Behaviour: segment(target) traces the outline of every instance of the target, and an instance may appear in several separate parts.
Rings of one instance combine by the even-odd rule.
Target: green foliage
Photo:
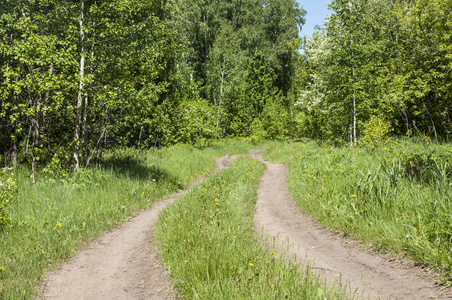
[[[3,14],[0,18],[1,27],[0,34],[0,59],[2,63],[0,69],[0,78],[2,78],[2,87],[0,94],[3,106],[0,116],[1,137],[2,142],[0,146],[3,153],[9,153],[12,146],[14,152],[11,163],[16,164],[18,145],[23,142],[26,146],[25,155],[31,158],[47,159],[61,141],[69,136],[69,124],[60,121],[60,117],[67,118],[71,107],[67,97],[71,96],[75,88],[75,74],[71,73],[74,69],[75,65],[71,55],[72,45],[66,41],[59,40],[55,35],[43,34],[41,29],[31,17],[18,17],[11,11],[9,14]],[[50,125],[52,120],[61,125],[58,129]]]
[[[368,125],[370,116],[377,115],[389,121],[396,134],[404,134],[411,131],[421,132],[438,140],[440,136],[446,136],[451,132],[449,114],[452,94],[449,87],[452,81],[450,70],[450,47],[445,45],[450,43],[451,21],[445,17],[449,13],[452,3],[444,0],[426,1],[390,1],[336,0],[331,2],[330,7],[334,12],[321,28],[304,44],[306,61],[297,79],[302,88],[298,103],[309,109],[318,109],[325,116],[324,123],[319,129],[322,136],[356,142],[356,138],[363,134],[362,130]]]
[[[62,162],[59,157],[62,148],[71,159],[69,164],[76,167],[86,166],[92,156],[97,150],[120,144],[140,144],[150,137],[165,144],[175,130],[168,125],[172,123],[174,115],[168,114],[174,106],[168,102],[174,78],[174,57],[178,52],[173,36],[165,23],[153,14],[161,9],[160,5],[146,1],[101,1],[95,2],[83,0],[78,2],[46,1],[38,6],[26,1],[19,1],[5,10],[0,19],[0,53],[2,86],[0,97],[4,104],[0,113],[1,151],[6,154],[11,153],[12,164],[16,164],[18,152],[24,152],[34,166],[45,167],[46,163],[56,163],[56,156]],[[142,140],[137,131],[147,135]],[[80,20],[77,27],[72,20]]]
[[[363,129],[363,133],[360,139],[360,143],[365,146],[368,146],[374,149],[378,147],[382,147],[387,140],[387,136],[391,131],[391,124],[387,120],[380,118],[376,116],[372,116],[368,122],[364,124]]]
[[[262,123],[260,119],[259,118],[255,118],[251,125],[251,134],[250,138],[252,143],[256,143],[265,140],[266,136],[266,132]]]
[[[175,19],[173,25],[177,27],[185,48],[182,71],[186,78],[190,77],[190,81],[203,82],[200,87],[201,97],[206,99],[215,106],[217,130],[219,136],[251,136],[252,123],[261,116],[267,100],[275,96],[276,91],[282,91],[278,96],[282,103],[292,85],[295,67],[292,63],[298,59],[298,28],[303,22],[304,11],[292,0],[284,0],[266,1],[256,0],[244,2],[240,1],[213,2],[180,0],[175,7],[176,11],[182,16]]]
[[[193,99],[187,99],[181,102],[179,106],[178,127],[177,134],[179,142],[186,143],[190,143],[194,145],[210,139],[214,139],[218,137],[218,134],[216,126],[216,117],[217,119],[215,108],[207,100],[200,98]]]
[[[0,171],[0,233],[4,230],[6,226],[10,224],[11,220],[9,212],[9,208],[12,202],[16,201],[17,197],[18,189],[17,180],[13,173],[11,168],[2,168]]]
[[[207,145],[213,138],[231,136],[250,136],[253,121],[262,116],[267,102],[276,97],[288,111],[287,93],[292,85],[298,55],[298,28],[303,22],[304,11],[292,0],[252,1],[228,1],[219,3],[200,1],[97,1],[45,1],[41,3],[20,0],[1,4],[0,31],[0,98],[3,104],[0,114],[0,151],[4,165],[15,165],[21,156],[31,164],[33,174],[42,167],[48,176],[65,177],[66,169],[85,167],[105,150],[125,146],[141,149],[170,145],[179,142]],[[280,133],[270,132],[271,137],[286,135],[286,131]],[[271,126],[267,116],[261,123]]]
[[[280,139],[285,137],[288,133],[289,116],[287,112],[281,103],[278,103],[277,99],[270,99],[265,106],[261,118],[262,126],[264,130],[266,138],[271,139]]]
[[[325,118],[325,114],[321,112],[318,108],[314,107],[310,109],[297,105],[294,110],[293,127],[295,137],[321,138],[322,138],[326,135],[328,123],[326,120],[322,120]],[[333,136],[327,136],[330,138]]]
[[[404,152],[396,158],[396,164],[400,166],[400,171],[414,180],[419,180],[427,184],[446,183],[451,180],[452,172],[452,152],[445,149],[438,148],[433,150],[417,149],[416,151]],[[389,163],[385,162],[386,169]]]
[[[50,160],[45,162],[45,166],[42,168],[41,173],[46,179],[57,179],[55,180],[67,179],[71,171],[71,159],[69,156],[70,151],[64,149],[57,149],[53,156]]]

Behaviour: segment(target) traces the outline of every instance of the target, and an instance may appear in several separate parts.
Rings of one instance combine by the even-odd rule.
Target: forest
[[[92,158],[101,154],[103,150],[121,146],[146,147],[158,147],[179,143],[202,143],[206,140],[231,136],[263,135],[262,130],[271,138],[285,135],[289,118],[287,112],[294,103],[289,101],[299,57],[297,50],[300,44],[299,33],[305,12],[292,0],[253,1],[122,1],[83,0],[79,1],[47,1],[2,1],[1,30],[1,97],[2,105],[0,127],[2,164],[15,166],[20,159],[28,162],[34,169],[51,165],[53,169],[86,167]]]
[[[302,38],[305,12],[294,0],[231,0],[225,1],[195,0],[115,0],[111,1],[93,0],[67,1],[39,0],[1,1],[0,75],[1,79],[0,144],[1,165],[15,167],[20,160],[35,169],[50,167],[54,170],[75,169],[88,166],[92,158],[101,156],[104,150],[122,146],[142,148],[158,147],[179,143],[204,144],[213,139],[228,137],[249,137],[253,140],[308,137],[344,144],[373,143],[382,135],[421,135],[428,139],[445,140],[451,132],[452,58],[451,1],[334,0],[329,5],[333,13],[312,37]]]

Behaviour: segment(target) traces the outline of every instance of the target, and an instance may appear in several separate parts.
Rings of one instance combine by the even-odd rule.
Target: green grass
[[[448,284],[452,278],[452,195],[451,176],[452,148],[451,144],[437,145],[430,145],[399,140],[379,149],[322,146],[315,142],[301,143],[278,143],[269,146],[269,150],[262,154],[265,158],[286,163],[289,169],[289,185],[294,199],[302,210],[312,215],[323,224],[335,230],[358,238],[380,250],[407,257],[420,264],[430,266],[438,270],[442,281]]]
[[[45,272],[58,266],[61,261],[67,259],[80,247],[102,233],[129,219],[136,211],[150,206],[154,202],[179,189],[187,187],[200,176],[208,174],[215,167],[215,158],[232,151],[244,153],[251,146],[244,143],[229,141],[201,150],[182,145],[144,153],[137,160],[134,149],[121,149],[104,156],[103,162],[97,166],[71,174],[67,177],[46,179],[38,176],[37,184],[32,186],[29,169],[24,168],[16,170],[19,182],[19,190],[18,199],[12,202],[10,209],[13,224],[0,234],[0,299],[31,299]]]
[[[272,253],[274,249],[263,246],[254,230],[253,216],[260,176],[264,173],[265,165],[247,158],[237,160],[230,168],[220,172],[190,191],[162,214],[157,224],[156,235],[164,261],[179,292],[184,299],[340,299],[346,298],[344,290],[328,289],[309,267],[303,268],[294,262],[290,262],[280,258],[279,253]]]
[[[137,159],[133,150],[122,149],[105,156],[102,162],[93,167],[62,178],[45,178],[39,174],[36,186],[31,185],[30,171],[24,168],[16,170],[19,182],[19,196],[11,205],[12,225],[0,234],[0,299],[32,299],[45,272],[56,267],[78,249],[102,233],[129,219],[136,211],[151,206],[154,202],[179,189],[186,188],[201,175],[208,175],[214,168],[216,158],[229,152],[233,155],[246,152],[251,148],[269,148],[261,154],[269,160],[285,162],[289,168],[289,185],[294,199],[302,209],[330,228],[361,239],[379,249],[408,257],[416,262],[438,268],[445,283],[452,278],[452,236],[451,145],[430,145],[423,141],[419,143],[398,140],[385,148],[373,150],[362,148],[337,148],[314,143],[266,142],[257,146],[235,140],[216,142],[202,150],[182,145],[144,153]],[[281,259],[279,253],[272,255],[273,249],[263,246],[254,232],[253,215],[258,181],[264,166],[249,159],[240,159],[232,168],[222,171],[191,191],[167,211],[160,220],[158,236],[163,256],[177,287],[186,299],[274,299],[287,298],[316,299],[323,297],[334,299],[345,298],[343,290],[328,290],[309,269]]]

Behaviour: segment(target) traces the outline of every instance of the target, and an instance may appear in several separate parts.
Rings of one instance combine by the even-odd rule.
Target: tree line
[[[75,169],[86,166],[106,149],[122,146],[146,147],[166,145],[181,142],[196,143],[207,139],[231,136],[247,136],[268,131],[269,138],[280,134],[273,124],[275,111],[285,123],[287,107],[292,104],[287,101],[295,73],[294,61],[298,59],[299,37],[298,33],[305,13],[293,0],[229,0],[225,1],[197,0],[2,0],[0,6],[0,94],[1,100],[0,123],[0,152],[2,164],[15,166],[19,160],[27,162],[33,170],[39,166],[53,164],[55,168],[71,167]]]
[[[297,75],[301,87],[298,102],[298,120],[302,134],[349,142],[356,144],[361,138],[370,136],[380,129],[395,135],[420,135],[442,141],[452,133],[451,113],[452,101],[452,0],[333,0],[329,6],[334,12],[304,45],[305,54],[302,67]]]
[[[311,37],[300,39],[300,33],[306,12],[293,0],[35,0],[0,0],[0,164],[15,166],[19,160],[25,162],[33,169],[51,165],[54,169],[87,167],[93,158],[101,156],[103,151],[121,146],[158,147],[181,142],[201,145],[207,140],[232,136],[250,137],[254,139],[306,136],[356,144],[373,138],[382,132],[403,135],[421,134],[439,140],[451,134],[452,58],[452,0],[333,0],[329,5],[333,12]]]

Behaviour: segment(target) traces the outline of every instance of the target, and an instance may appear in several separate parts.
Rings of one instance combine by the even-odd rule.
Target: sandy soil
[[[289,243],[289,254],[302,259],[306,258],[312,262],[315,269],[324,274],[325,278],[331,283],[341,277],[343,282],[348,281],[352,291],[357,291],[358,295],[375,299],[379,298],[408,299],[452,299],[452,290],[442,290],[434,285],[433,281],[429,280],[424,272],[418,268],[408,266],[379,255],[370,253],[353,240],[344,238],[323,228],[313,221],[312,217],[303,214],[291,199],[287,183],[287,170],[284,165],[266,161],[259,155],[260,150],[252,150],[250,154],[267,165],[267,169],[262,178],[256,209],[255,218],[256,228],[278,239],[280,247],[286,247]]]
[[[88,247],[75,254],[68,263],[62,265],[60,269],[48,275],[44,292],[44,299],[80,300],[87,299],[173,299],[177,296],[165,274],[164,269],[159,260],[153,245],[150,241],[150,235],[160,212],[168,205],[174,201],[179,195],[175,196],[157,203],[150,209],[140,213],[130,221],[100,237]]]
[[[265,161],[259,154],[260,150],[251,150],[250,155],[266,164],[268,168],[261,181],[255,215],[256,229],[280,240],[280,249],[285,249],[287,243],[291,244],[289,255],[307,259],[313,262],[313,268],[324,274],[327,280],[331,283],[341,275],[343,282],[347,280],[352,290],[357,290],[360,295],[369,296],[373,299],[377,298],[420,299],[452,299],[450,290],[441,291],[416,268],[411,268],[379,255],[371,254],[360,247],[359,243],[330,232],[315,223],[312,218],[300,212],[291,199],[287,185],[287,171],[284,165]],[[152,231],[160,212],[182,194],[178,193],[171,197],[155,204],[152,208],[142,212],[128,222],[110,232],[104,234],[85,249],[78,252],[69,262],[62,265],[60,269],[48,275],[45,281],[42,299],[134,299],[177,299],[177,294],[168,279],[168,275],[158,257],[156,249],[152,242]],[[217,170],[227,167],[236,157],[227,156],[217,160]]]

